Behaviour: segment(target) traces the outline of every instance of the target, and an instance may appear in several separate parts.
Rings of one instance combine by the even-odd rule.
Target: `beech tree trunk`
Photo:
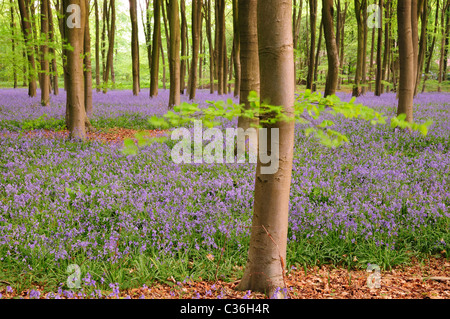
[[[335,95],[338,83],[339,67],[339,58],[338,47],[336,43],[336,39],[334,31],[333,16],[333,0],[323,0],[322,4],[323,24],[325,41],[327,50],[328,66],[328,71],[327,75],[324,96]]]
[[[85,140],[86,138],[85,124],[86,116],[85,108],[84,87],[83,62],[85,26],[87,17],[86,0],[63,0],[64,20],[64,33],[68,43],[72,46],[73,50],[67,50],[67,97],[66,104],[67,124],[70,134],[70,138],[74,139]],[[68,27],[67,20],[72,18],[71,16],[72,12],[67,12],[67,8],[72,4],[77,5],[80,10],[80,15],[75,17],[75,21],[79,19],[79,27]],[[72,9],[75,11],[78,9]]]
[[[310,34],[311,38],[309,46],[309,53],[308,70],[306,84],[306,89],[313,90],[314,77],[315,57],[316,35],[317,11],[317,0],[309,0],[310,14]]]
[[[211,0],[206,0],[204,3],[205,18],[206,28],[206,34],[208,42],[209,54],[209,70],[210,80],[209,78],[210,86],[210,94],[214,94],[214,52],[212,40],[212,34],[211,27],[212,29],[211,16]]]
[[[83,60],[84,64],[83,68],[84,76],[84,102],[86,117],[85,121],[85,125],[87,130],[91,130],[92,128],[90,124],[89,119],[92,115],[93,110],[92,93],[92,75],[91,52],[91,43],[89,23],[89,0],[85,0],[86,10],[86,19],[83,46],[84,59]]]
[[[48,12],[49,34],[49,41],[52,45],[49,48],[49,53],[51,57],[51,81],[53,89],[53,94],[58,96],[59,92],[58,81],[58,75],[56,57],[55,48],[56,40],[55,42],[54,27],[50,0],[46,0],[48,4],[47,3],[48,8]]]
[[[241,73],[240,50],[240,44],[239,21],[239,13],[238,0],[233,0],[233,44],[234,50],[233,57],[235,77],[234,92],[234,97],[238,96],[240,91],[241,77]]]
[[[359,96],[366,91],[362,88],[365,84],[366,71],[366,33],[367,27],[366,23],[367,17],[367,0],[355,0],[355,11],[357,23],[357,35],[358,39],[357,56],[357,61],[355,77],[355,81],[352,94],[354,96]]]
[[[100,93],[100,55],[99,40],[100,34],[99,15],[98,4],[98,0],[94,0],[95,18],[95,67],[96,87],[96,91]]]
[[[188,35],[188,31],[186,14],[185,5],[185,0],[180,0],[181,24],[181,50],[180,73],[180,90],[181,88],[180,94],[184,94],[186,86],[185,80],[186,76],[187,63],[186,56],[188,56],[187,46],[188,38],[187,40]],[[197,0],[193,0],[192,5],[194,6]],[[192,9],[192,16],[194,13],[194,9]],[[192,31],[194,28],[192,25]],[[189,89],[189,82],[188,87]]]
[[[431,60],[433,55],[435,45],[439,18],[439,10],[440,6],[439,5],[439,1],[437,1],[436,5],[435,20],[434,29],[431,43],[427,51],[426,63],[425,68],[425,74],[422,89],[422,93],[425,92],[426,84],[427,78],[428,80],[428,75],[430,71],[431,64]]]
[[[139,56],[139,48],[138,33],[137,10],[136,0],[129,0],[130,9],[131,27],[131,46],[132,68],[132,75],[133,81],[132,87],[133,95],[136,96],[140,93],[140,76],[139,65],[140,61]]]
[[[16,47],[15,40],[15,29],[16,25],[14,19],[14,4],[13,0],[10,0],[10,15],[11,19],[10,24],[12,39],[11,37],[12,51],[12,59],[13,63],[12,67],[13,71],[13,87],[16,88],[18,87],[17,82],[16,58],[15,55],[15,45]]]
[[[383,26],[382,14],[380,17],[380,28],[378,28],[377,43],[377,52],[376,61],[377,67],[376,71],[375,88],[375,96],[381,96],[382,92],[382,82],[383,78],[382,75],[383,71],[382,58],[382,39],[383,33],[382,24]],[[383,0],[379,0],[379,7],[383,9]]]
[[[28,61],[28,95],[35,98],[37,89],[36,76],[36,68],[33,50],[34,48],[31,42],[33,37],[31,27],[30,20],[28,12],[29,8],[29,2],[25,0],[18,0],[20,14],[21,16],[21,26],[24,37],[25,44],[27,57]]]
[[[389,35],[390,35],[390,0],[386,0],[384,9],[385,11],[385,15],[386,21],[384,27],[384,47],[383,60],[382,81],[388,80],[389,78],[388,74],[389,70],[390,45],[391,43]],[[381,93],[382,93],[389,90],[387,89],[385,91],[385,86],[382,82],[381,87]]]
[[[268,132],[267,140],[268,152],[277,152],[271,149],[272,128],[279,133],[279,155],[276,159],[279,163],[279,169],[273,174],[266,174],[260,170],[265,167],[258,155],[255,183],[254,208],[247,264],[243,277],[237,288],[241,290],[261,291],[273,296],[277,287],[285,287],[284,275],[286,264],[286,254],[288,223],[289,199],[292,167],[294,140],[294,121],[278,122],[271,125],[264,125]],[[261,84],[261,101],[267,101],[272,105],[278,105],[283,106],[283,112],[288,116],[293,116],[295,83],[292,28],[292,0],[265,0],[264,5],[257,8],[258,17],[257,21]],[[278,298],[285,297],[281,290],[274,297]]]
[[[226,59],[225,36],[225,0],[217,0],[216,5],[218,18],[216,24],[218,43],[218,94],[219,95],[226,93],[226,86],[225,82],[226,78]]]
[[[192,0],[192,56],[190,72],[189,79],[190,77],[189,83],[190,81],[189,90],[189,99],[192,100],[195,98],[197,85],[197,79],[198,63],[200,44],[201,20],[201,13],[202,7],[201,0]]]
[[[180,28],[179,9],[178,0],[169,0],[168,15],[169,24],[170,32],[170,52],[169,56],[170,80],[169,108],[173,108],[173,106],[180,104]]]
[[[48,8],[48,4],[49,4],[47,0],[41,0],[41,4],[40,8],[41,12],[41,36],[44,42],[40,45],[40,60],[42,76],[41,89],[41,106],[48,106],[50,101],[50,95],[49,97],[50,89],[50,78],[49,61],[48,38],[49,29],[48,20],[49,11]]]
[[[323,31],[323,18],[322,18],[320,23],[319,30],[319,34],[317,47],[315,59],[314,69],[313,86],[312,91],[314,91],[314,93],[317,89],[318,75],[318,70],[320,54],[321,47],[322,43]]]
[[[108,28],[109,32],[108,33],[108,49],[107,53],[105,71],[103,75],[103,93],[107,93],[109,76],[110,72],[113,78],[113,65],[112,67],[113,61],[114,48],[115,28],[115,0],[110,0],[110,5],[111,15],[110,24]]]
[[[416,96],[418,92],[418,89],[423,70],[426,50],[427,42],[427,36],[428,14],[428,0],[422,0],[419,2],[418,15],[420,16],[422,24],[421,25],[421,32],[419,45],[418,60],[418,67],[416,75],[415,87],[414,94]]]
[[[417,62],[414,55],[413,32],[414,25],[412,24],[413,18],[412,8],[413,6],[410,1],[399,1],[397,8],[398,32],[399,59],[400,69],[398,95],[399,99],[398,104],[398,108],[397,115],[406,114],[406,119],[409,123],[413,121],[413,108],[414,90],[416,75],[416,69],[415,65]]]
[[[152,57],[151,77],[150,90],[150,97],[155,97],[158,95],[159,79],[159,51],[160,49],[159,42],[161,35],[160,12],[160,0],[154,0],[153,3],[154,24],[153,31]]]
[[[260,87],[260,73],[259,66],[258,43],[257,16],[257,0],[251,0],[247,1],[238,1],[239,23],[240,51],[241,73],[241,80],[239,96],[239,103],[244,105],[244,109],[250,109],[250,104],[248,98],[251,91],[256,91],[259,95]],[[258,121],[243,117],[238,118],[238,127],[245,130],[250,127],[252,122],[256,123]]]

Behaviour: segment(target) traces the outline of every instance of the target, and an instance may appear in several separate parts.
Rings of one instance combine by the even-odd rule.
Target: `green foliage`
[[[369,122],[373,125],[386,124],[387,117],[371,108],[355,103],[355,97],[348,102],[341,101],[336,95],[324,97],[318,92],[306,91],[297,95],[294,105],[294,115],[289,115],[284,112],[284,107],[261,103],[257,93],[251,91],[249,95],[250,109],[245,109],[243,104],[239,105],[228,99],[226,103],[222,101],[208,101],[209,107],[200,109],[196,103],[191,104],[184,102],[174,107],[174,111],[169,111],[161,117],[153,116],[147,120],[151,126],[166,129],[170,127],[189,125],[196,120],[201,120],[204,126],[213,127],[220,124],[219,118],[230,120],[237,117],[259,118],[259,128],[274,124],[280,121],[294,121],[305,125],[303,132],[306,137],[312,136],[323,146],[335,148],[349,142],[348,137],[332,129],[334,122],[330,120],[324,120],[320,121],[320,117],[329,114],[334,117],[343,116],[350,119],[361,119]],[[406,116],[403,114],[391,119],[391,128],[398,127],[420,132],[423,136],[427,136],[428,128],[434,122],[430,120],[422,124],[405,122]],[[136,146],[131,139],[127,139],[124,144],[123,153],[128,154],[136,154],[137,150]],[[154,139],[144,139],[141,135],[139,146],[143,146],[158,141]]]
[[[62,119],[49,118],[45,112],[43,115],[39,117],[34,119],[30,119],[26,120],[21,123],[21,129],[26,131],[31,130],[43,129],[54,130],[59,131],[65,129],[65,121]]]

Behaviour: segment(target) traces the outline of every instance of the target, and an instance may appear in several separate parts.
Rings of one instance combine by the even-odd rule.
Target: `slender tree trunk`
[[[150,82],[151,82],[151,78],[152,58],[152,42],[151,23],[150,4],[150,0],[146,0],[145,3],[145,22],[144,19],[144,10],[141,9],[142,22],[144,30],[146,44],[147,58],[148,65],[149,71]]]
[[[318,42],[315,59],[314,70],[314,76],[313,89],[311,89],[315,92],[317,90],[318,74],[318,70],[320,54],[320,50],[322,45],[323,29],[323,19],[321,19],[321,22],[319,28],[319,33]]]
[[[426,80],[427,82],[429,71],[430,73],[431,62],[434,50],[436,39],[438,25],[439,17],[439,0],[437,0],[436,7],[435,19],[434,30],[431,43],[427,52],[426,62],[425,71],[425,75],[422,88],[422,93],[425,92],[426,84]]]
[[[445,59],[445,50],[446,36],[447,38],[445,23],[445,18],[448,14],[447,11],[449,10],[450,4],[450,0],[444,0],[445,5],[442,11],[441,16],[441,31],[442,29],[441,37],[440,56],[439,63],[438,84],[438,92],[441,92],[441,85],[443,80],[444,82],[444,76],[445,78],[446,74],[444,74],[444,64],[447,64],[447,61]]]
[[[48,36],[49,30],[48,17],[49,13],[48,6],[49,2],[45,0],[41,0],[41,5],[40,9],[41,13],[41,36],[44,42],[40,45],[40,59],[42,76],[41,89],[41,106],[48,106],[50,101],[50,95],[49,97],[50,89],[49,50],[48,49]]]
[[[413,4],[409,1],[399,1],[397,8],[398,30],[399,57],[400,73],[398,95],[399,99],[397,115],[406,114],[406,121],[413,122],[413,104],[415,80],[415,63],[418,62],[414,59],[413,28],[417,28],[417,25],[413,26],[412,23],[412,10]]]
[[[94,0],[95,18],[95,65],[96,87],[96,91],[100,93],[100,51],[99,40],[100,34],[99,15],[98,4],[98,0]]]
[[[49,33],[49,40],[52,45],[49,48],[49,53],[51,57],[52,80],[53,92],[54,96],[59,94],[58,79],[58,74],[56,58],[55,46],[56,44],[54,30],[53,17],[52,15],[51,4],[50,0],[46,0],[48,3],[48,11]]]
[[[225,37],[225,31],[224,27],[225,23],[225,0],[217,0],[216,5],[218,15],[217,13],[218,18],[216,24],[216,28],[218,31],[217,37],[218,39],[218,64],[217,62],[218,68],[218,95],[226,94],[226,86],[225,82],[226,78],[226,60]]]
[[[344,35],[346,16],[348,8],[348,2],[345,2],[345,7],[343,12],[341,12],[342,18],[341,16],[340,35],[340,45],[339,43],[340,51],[340,57],[339,55],[340,61],[340,68],[342,76],[344,75],[344,54],[345,50],[344,43],[345,38]],[[340,77],[338,80],[338,89],[342,88],[341,87],[341,84],[343,81]]]
[[[284,276],[286,264],[286,254],[290,187],[292,168],[294,140],[294,121],[280,122],[263,126],[268,129],[267,143],[269,152],[277,153],[277,149],[272,149],[272,137],[279,147],[278,158],[279,168],[275,173],[271,174],[261,170],[268,168],[263,165],[259,156],[256,170],[254,208],[247,264],[242,280],[238,285],[238,289],[264,292],[270,295],[274,294],[277,287],[285,287]],[[258,17],[258,35],[261,83],[261,101],[269,101],[270,104],[283,106],[283,113],[290,117],[293,115],[295,83],[292,29],[292,0],[265,0],[264,6],[259,5],[257,9]],[[275,297],[284,297],[281,290]],[[275,131],[280,135],[276,136]]]
[[[376,61],[377,67],[376,71],[375,88],[375,96],[381,96],[382,92],[382,82],[383,78],[382,74],[383,72],[382,51],[382,41],[383,31],[382,27],[383,23],[382,18],[382,14],[380,17],[380,27],[378,28],[377,43],[377,52]],[[383,9],[383,0],[379,0],[379,7]]]
[[[309,0],[310,14],[310,34],[311,38],[309,49],[310,47],[308,66],[308,70],[306,84],[306,89],[313,90],[314,76],[315,56],[316,34],[317,12],[317,0]]]
[[[159,79],[159,52],[160,48],[159,44],[161,35],[160,12],[160,0],[154,0],[153,3],[154,25],[153,30],[152,60],[151,74],[150,93],[150,97],[155,97],[158,95]]]
[[[201,20],[201,11],[202,7],[201,4],[201,0],[193,0],[192,5],[192,55],[191,66],[189,76],[189,99],[192,100],[195,98],[197,85],[197,77],[198,63],[200,44]]]
[[[83,63],[83,51],[86,19],[87,15],[87,9],[85,0],[63,0],[63,6],[65,14],[63,24],[65,30],[64,33],[73,50],[67,50],[67,101],[66,105],[67,111],[67,124],[70,134],[70,138],[84,140],[86,139],[85,123],[86,117],[85,109]],[[73,13],[65,10],[72,4],[77,5],[80,11],[80,15],[74,19],[79,19],[79,27],[68,27],[67,23],[68,19],[73,19],[69,16]]]
[[[11,20],[10,24],[12,39],[11,37],[12,51],[12,58],[13,64],[12,62],[13,76],[13,87],[16,88],[18,87],[17,80],[16,60],[15,53],[15,29],[16,25],[14,19],[14,4],[13,0],[10,0],[10,14]]]
[[[137,9],[136,0],[129,0],[130,7],[131,29],[131,49],[132,63],[133,91],[133,95],[138,96],[140,89],[140,85],[139,81],[140,77],[139,62],[140,64],[139,53],[138,27],[137,16]]]
[[[419,45],[418,60],[418,69],[417,69],[415,86],[414,95],[416,96],[418,92],[420,81],[422,75],[424,64],[426,50],[427,42],[427,36],[428,14],[428,0],[422,0],[419,5],[419,14],[421,18],[421,32]]]
[[[180,73],[180,85],[181,91],[179,93],[184,94],[186,86],[185,80],[186,76],[186,65],[187,63],[186,56],[188,56],[187,45],[188,39],[188,31],[185,4],[185,0],[180,0],[181,22],[181,50]],[[193,0],[192,5],[193,7],[198,0]],[[194,25],[191,26],[192,30],[195,30]],[[192,9],[192,15],[194,15],[194,9]],[[187,85],[190,91],[190,84]]]
[[[212,34],[211,27],[212,29],[211,16],[211,0],[206,0],[204,4],[205,17],[206,27],[206,33],[208,42],[209,54],[209,58],[210,88],[210,94],[214,94],[214,53],[212,39]]]
[[[163,64],[162,76],[163,88],[165,91],[166,87],[166,69],[165,56],[163,47],[162,42],[161,34],[160,33],[159,44],[161,50],[162,66]]]
[[[107,69],[106,71],[107,52],[106,41],[106,37],[107,21],[109,20],[108,15],[109,17],[108,8],[108,0],[103,0],[103,9],[102,13],[103,19],[102,27],[101,44],[102,67],[102,72],[103,88],[105,87],[105,83],[104,80],[106,75]]]
[[[333,0],[323,0],[323,10],[322,8],[324,34],[326,45],[327,50],[328,66],[328,72],[326,81],[324,96],[335,95],[338,82],[339,68],[339,62],[338,47],[336,43],[336,38],[334,33],[333,16]]]
[[[363,94],[363,90],[361,86],[364,85],[364,79],[365,75],[364,71],[365,67],[365,36],[364,15],[364,11],[368,12],[367,11],[367,4],[366,0],[355,0],[355,11],[357,22],[358,45],[357,52],[357,63],[356,68],[355,81],[352,94],[354,96],[359,96]]]
[[[385,81],[389,79],[388,73],[389,71],[389,67],[390,47],[390,43],[391,43],[389,35],[390,35],[390,0],[386,0],[385,5],[385,15],[386,21],[384,25],[384,47],[383,60],[382,81]],[[382,82],[381,87],[381,95],[385,90],[385,86]],[[388,91],[388,89],[386,86],[386,91]]]
[[[108,48],[106,60],[106,64],[105,71],[103,75],[103,83],[104,81],[103,93],[107,93],[109,76],[110,72],[112,78],[114,73],[113,68],[113,59],[114,49],[115,27],[115,0],[110,0],[110,6],[111,14],[110,25],[108,29],[109,30],[108,35]]]
[[[36,76],[36,69],[34,56],[33,51],[33,46],[30,42],[32,41],[32,33],[30,21],[28,12],[29,6],[28,8],[29,2],[24,0],[18,0],[19,7],[21,18],[21,25],[24,38],[28,61],[28,95],[35,98],[37,89]]]
[[[89,119],[92,115],[93,110],[92,93],[92,75],[91,52],[91,43],[89,23],[89,0],[85,0],[86,12],[86,20],[84,32],[84,39],[83,46],[84,60],[83,58],[84,66],[83,70],[84,76],[84,104],[86,116],[85,125],[88,130],[92,130]]]
[[[374,71],[374,55],[375,37],[375,28],[372,28],[371,43],[370,65],[369,70],[369,90],[371,93],[372,89],[372,82]]]
[[[169,108],[173,108],[173,106],[180,104],[180,35],[180,28],[179,9],[178,0],[169,0],[168,15],[170,30],[170,52],[169,56],[170,80],[170,89],[169,104]]]
[[[239,17],[238,0],[233,0],[233,43],[234,51],[233,55],[234,69],[235,76],[234,95],[235,97],[239,95],[240,90],[241,74],[240,51],[240,45],[239,22]]]

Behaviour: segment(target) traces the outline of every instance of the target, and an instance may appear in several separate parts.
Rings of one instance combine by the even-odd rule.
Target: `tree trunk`
[[[377,43],[377,52],[376,61],[377,67],[376,71],[375,88],[375,96],[381,96],[382,92],[382,82],[383,78],[382,75],[383,71],[382,56],[382,39],[383,33],[382,24],[383,26],[382,16],[380,12],[380,27],[378,28]],[[383,9],[383,0],[379,0],[379,7]]]
[[[190,77],[189,95],[189,99],[192,100],[195,98],[197,85],[197,79],[198,63],[200,44],[201,20],[201,11],[202,9],[201,0],[193,0],[192,3],[192,56],[190,72],[189,79]]]
[[[16,25],[14,19],[14,4],[13,0],[10,0],[10,15],[11,19],[10,24],[12,39],[11,37],[12,51],[12,56],[13,64],[12,62],[13,76],[13,87],[16,88],[18,87],[17,80],[16,60],[15,53],[15,45],[16,47],[15,40],[15,29]]]
[[[32,33],[30,21],[28,12],[29,8],[29,2],[24,0],[18,0],[19,7],[21,18],[21,26],[24,37],[25,45],[27,53],[28,63],[28,95],[35,98],[37,89],[36,76],[36,69],[34,56],[33,51],[34,50],[33,45],[29,42],[32,42]]]
[[[98,4],[98,0],[94,0],[95,18],[95,60],[96,66],[95,64],[96,86],[96,91],[100,93],[100,59],[99,38],[100,34],[99,15]]]
[[[85,0],[63,0],[63,6],[65,14],[63,23],[65,29],[64,33],[68,42],[74,50],[67,50],[67,98],[66,106],[68,118],[67,126],[70,133],[70,138],[75,139],[86,140],[85,124],[86,116],[85,110],[83,64],[83,51],[86,19],[87,15],[87,9]],[[69,27],[67,22],[71,17],[72,12],[67,12],[66,8],[69,8],[69,5],[77,5],[78,7],[73,9],[75,12],[79,7],[80,13],[79,17],[75,14],[75,20],[79,20],[79,24],[74,27]]]
[[[308,70],[306,84],[306,89],[313,90],[314,76],[315,57],[316,35],[317,12],[317,0],[309,0],[310,12],[310,34],[311,38],[309,49],[310,47],[308,66]]]
[[[131,45],[132,67],[133,87],[132,91],[134,96],[138,96],[140,89],[140,82],[139,84],[140,77],[139,62],[140,64],[139,53],[138,27],[137,16],[137,11],[136,0],[129,0],[130,7],[131,29]]]
[[[288,223],[289,201],[294,141],[294,121],[285,122],[281,121],[270,125],[264,125],[268,130],[267,138],[268,152],[277,154],[277,149],[272,149],[272,137],[279,147],[277,159],[279,166],[278,170],[272,174],[261,170],[267,169],[266,165],[262,164],[259,155],[256,170],[255,186],[254,209],[247,264],[243,277],[238,286],[239,290],[250,290],[264,292],[272,296],[278,287],[285,287],[284,275],[286,264],[286,254]],[[257,9],[258,17],[258,35],[261,83],[261,101],[267,101],[272,105],[278,105],[283,106],[283,113],[289,116],[293,116],[295,83],[292,29],[292,0],[264,0],[264,6],[259,5]],[[283,292],[279,291],[274,298],[284,297]]]
[[[431,60],[433,55],[436,39],[438,25],[439,17],[439,1],[437,1],[436,6],[434,30],[431,43],[428,49],[427,53],[425,69],[425,74],[422,89],[422,93],[425,92],[426,84],[426,80],[428,79],[428,75],[430,71],[431,64]]]
[[[154,25],[153,30],[152,60],[151,74],[150,93],[150,97],[155,97],[158,95],[159,79],[159,51],[160,49],[159,42],[161,35],[160,12],[160,0],[154,0],[153,3]]]
[[[186,57],[188,56],[187,46],[188,38],[188,31],[186,14],[185,5],[185,0],[180,0],[181,22],[181,50],[180,73],[180,94],[184,94],[186,86],[185,80],[186,76],[186,67],[187,61]],[[194,34],[194,25],[192,25],[192,31]],[[193,7],[197,0],[193,0]],[[192,15],[194,15],[194,9],[192,9]],[[188,87],[190,91],[190,88],[188,83]]]
[[[216,5],[218,18],[216,24],[216,28],[218,31],[217,35],[218,41],[218,64],[217,62],[218,68],[218,95],[224,94],[226,90],[226,86],[225,82],[226,78],[226,60],[225,37],[225,0],[217,0]]]
[[[342,76],[344,75],[344,54],[345,50],[344,43],[345,38],[344,34],[346,17],[347,12],[348,8],[348,2],[345,2],[345,7],[343,12],[341,12],[342,18],[341,16],[340,35],[340,45],[339,43],[340,53],[339,57],[340,59],[340,68]],[[343,81],[340,77],[338,80],[338,89],[342,88],[341,87],[341,84]]]
[[[409,123],[413,121],[413,108],[414,90],[416,74],[415,71],[415,64],[418,62],[414,59],[413,28],[417,28],[417,25],[413,26],[412,10],[413,4],[409,1],[399,1],[397,8],[398,30],[399,61],[400,67],[399,86],[398,90],[399,94],[398,108],[397,115],[406,114],[406,119]]]
[[[389,80],[388,74],[389,70],[390,45],[391,41],[390,40],[390,6],[390,0],[386,0],[385,5],[385,15],[386,21],[384,27],[384,47],[383,60],[382,81]],[[381,95],[385,90],[385,86],[382,82],[381,87]],[[385,91],[388,91],[387,87]]]
[[[108,85],[109,75],[111,71],[111,77],[113,77],[113,65],[112,67],[113,61],[114,46],[115,30],[115,0],[110,0],[110,4],[111,16],[110,25],[108,29],[109,30],[108,35],[108,48],[106,60],[106,64],[105,71],[103,75],[103,83],[104,81],[103,93],[107,93]]]
[[[212,39],[212,34],[211,27],[212,29],[211,16],[211,0],[206,0],[204,4],[205,17],[206,27],[206,33],[208,42],[209,52],[209,65],[210,81],[209,79],[210,85],[210,94],[214,94],[214,53]]]
[[[355,0],[355,11],[357,22],[357,35],[358,39],[357,54],[357,61],[355,77],[355,81],[352,94],[354,96],[359,96],[362,94],[362,90],[361,86],[363,83],[363,64],[365,64],[364,38],[364,25],[363,9],[366,4],[366,0]]]
[[[328,71],[327,75],[324,96],[335,95],[338,82],[339,68],[339,61],[338,48],[336,43],[336,39],[334,31],[333,18],[333,0],[323,0],[323,10],[322,8],[324,34],[327,51],[328,65]]]
[[[92,76],[91,53],[91,43],[89,23],[89,0],[85,0],[86,10],[86,18],[84,38],[83,46],[84,66],[83,70],[84,74],[84,102],[86,117],[85,125],[88,130],[91,130],[92,128],[90,124],[89,119],[92,115],[93,110],[92,93]]]
[[[52,15],[51,4],[50,0],[47,0],[48,4],[48,11],[49,33],[49,40],[52,45],[49,48],[49,53],[51,57],[51,67],[52,71],[51,72],[52,76],[53,92],[54,96],[59,94],[58,79],[58,75],[56,57],[55,47],[56,43],[54,31],[53,19]]]
[[[240,45],[239,22],[239,17],[238,0],[233,0],[233,45],[234,49],[233,53],[234,69],[235,74],[234,95],[236,97],[238,96],[240,91],[241,75],[240,51]]]
[[[41,106],[48,106],[50,101],[49,92],[50,94],[50,84],[49,61],[48,38],[49,29],[48,18],[49,13],[48,6],[49,2],[45,0],[42,0],[40,9],[41,11],[41,36],[44,42],[40,45],[40,60],[42,76],[41,89]]]
[[[322,17],[321,22],[319,28],[319,33],[318,42],[315,59],[314,69],[313,86],[312,90],[315,92],[317,90],[318,74],[319,59],[320,55],[320,51],[322,43],[323,31],[323,19]]]
[[[418,69],[417,69],[415,85],[414,96],[417,95],[421,77],[422,75],[425,57],[426,48],[427,44],[427,36],[428,14],[428,0],[421,0],[419,4],[418,15],[420,15],[422,24],[421,25],[421,32],[419,45],[418,60]]]
[[[441,37],[440,56],[439,61],[438,85],[438,92],[441,92],[441,84],[444,80],[445,75],[447,74],[444,74],[444,64],[447,64],[447,61],[445,59],[445,48],[446,36],[445,17],[448,15],[447,12],[449,10],[450,4],[450,0],[445,0],[445,5],[442,11],[441,16],[441,28],[442,32]]]
[[[170,89],[169,104],[169,108],[173,108],[173,106],[180,104],[180,28],[179,9],[178,0],[169,0],[168,15],[169,24],[170,30],[170,52],[169,57],[170,79]]]

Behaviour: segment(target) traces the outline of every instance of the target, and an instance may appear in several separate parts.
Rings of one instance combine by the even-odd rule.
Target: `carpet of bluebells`
[[[154,280],[197,278],[213,278],[217,270],[222,277],[239,277],[245,264],[250,231],[253,196],[255,164],[174,164],[170,156],[171,142],[157,143],[145,147],[135,156],[123,155],[121,143],[108,144],[97,141],[77,143],[61,138],[50,139],[39,134],[39,128],[62,128],[65,111],[65,95],[53,96],[50,107],[40,107],[39,97],[29,98],[25,89],[1,89],[0,94],[0,279],[16,285],[16,290],[35,283],[52,287],[67,287],[67,267],[71,264],[80,265],[83,277],[82,285],[95,294],[98,288],[136,287]],[[295,153],[291,191],[288,254],[288,265],[315,265],[328,262],[354,267],[363,267],[372,262],[386,268],[407,261],[409,257],[421,254],[442,254],[448,258],[450,236],[450,93],[424,93],[415,98],[414,120],[421,123],[432,117],[434,122],[426,138],[418,134],[392,130],[389,125],[374,126],[361,120],[335,119],[336,129],[349,137],[351,143],[338,149],[328,149],[303,136],[299,126],[296,134]],[[157,98],[150,99],[145,89],[137,98],[129,91],[111,91],[106,94],[94,93],[94,111],[91,121],[97,128],[120,127],[150,129],[146,118],[167,112],[168,91],[162,90]],[[356,101],[393,116],[397,103],[395,94],[389,93],[377,98],[370,93]],[[200,90],[195,102],[206,106],[205,101],[234,98],[230,95],[218,96]],[[36,136],[26,136],[23,130],[38,129]],[[341,93],[342,100],[350,100],[351,96]]]

